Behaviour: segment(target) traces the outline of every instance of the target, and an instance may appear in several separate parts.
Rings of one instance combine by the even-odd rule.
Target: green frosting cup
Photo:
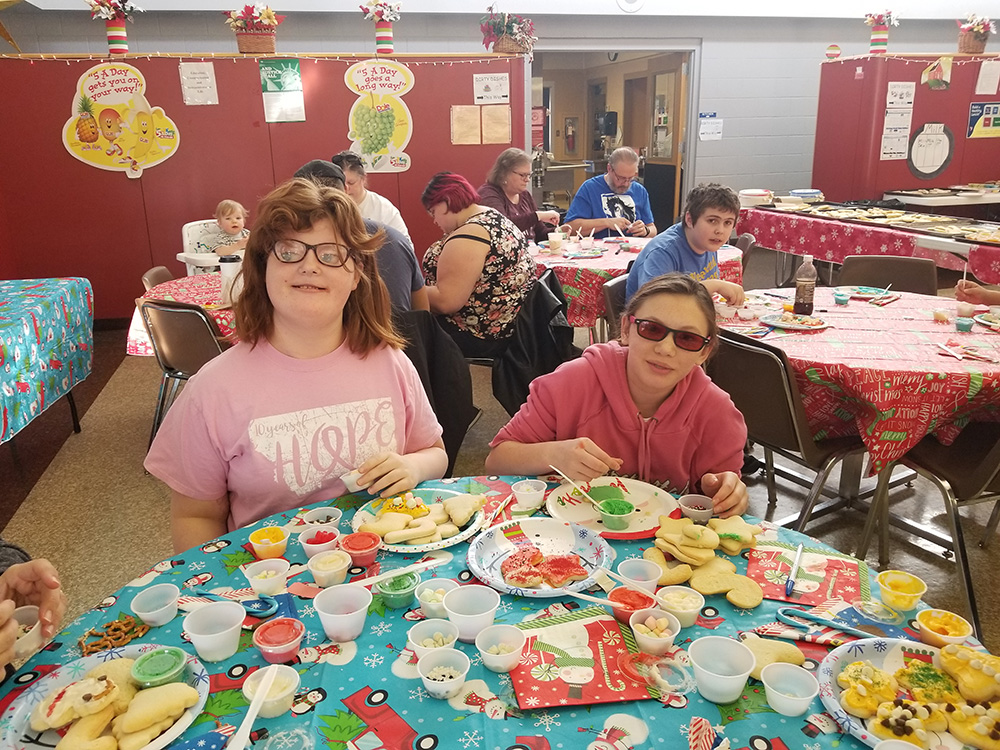
[[[421,579],[419,573],[406,573],[402,575],[378,582],[375,587],[382,598],[385,606],[395,609],[407,607],[414,601],[414,592]]]
[[[132,678],[143,688],[154,687],[181,680],[185,671],[185,667],[188,656],[182,649],[174,647],[163,647],[143,654],[139,657],[132,666],[131,673]]]
[[[634,510],[633,504],[625,500],[613,499],[607,499],[600,503],[599,510],[602,521],[606,529],[614,531],[622,531],[627,529],[629,525],[629,519]]]

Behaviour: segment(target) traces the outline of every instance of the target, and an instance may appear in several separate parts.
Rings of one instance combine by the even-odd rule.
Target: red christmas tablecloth
[[[562,286],[568,305],[567,317],[570,325],[576,327],[593,327],[598,319],[603,317],[605,309],[602,287],[610,279],[627,273],[627,265],[637,256],[637,252],[623,251],[616,254],[617,246],[610,248],[599,257],[587,258],[565,258],[561,254],[551,255],[542,252],[541,248],[533,247],[532,254],[537,266],[539,277],[548,267],[553,269]],[[725,246],[719,251],[718,264],[721,278],[742,285],[742,253],[737,247]],[[648,239],[629,239],[631,245],[644,246]]]
[[[231,308],[220,309],[221,299],[221,273],[215,272],[173,279],[158,285],[143,294],[143,298],[168,300],[202,305],[216,321],[223,335],[230,335],[234,329],[234,314]],[[137,310],[133,314],[127,340],[127,354],[131,355],[150,356],[154,354],[150,340]]]
[[[931,311],[943,308],[954,321],[956,300],[902,292],[901,298],[882,308],[854,298],[846,308],[833,305],[831,288],[816,289],[816,315],[834,326],[820,331],[793,333],[776,329],[762,340],[784,349],[795,371],[809,423],[815,438],[860,434],[873,459],[868,471],[873,475],[891,461],[896,460],[930,432],[945,444],[951,444],[968,421],[1000,421],[1000,364],[957,358],[945,354],[936,344],[950,341],[976,346],[1000,359],[1000,334],[977,324],[971,333],[956,333],[954,323],[935,323]]]

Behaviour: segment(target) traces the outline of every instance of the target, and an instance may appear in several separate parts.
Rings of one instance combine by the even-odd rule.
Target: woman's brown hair
[[[630,316],[634,315],[643,302],[652,297],[662,294],[694,297],[708,324],[708,336],[711,340],[709,356],[717,349],[719,328],[717,323],[715,307],[711,295],[703,284],[687,275],[671,272],[654,278],[642,285],[629,300],[623,313],[622,330]]]
[[[369,236],[357,207],[347,194],[306,179],[295,178],[278,186],[260,201],[247,244],[242,273],[245,286],[235,306],[235,324],[238,338],[253,345],[272,334],[274,308],[266,289],[266,267],[275,243],[291,232],[307,230],[322,219],[329,219],[349,249],[349,256],[359,273],[359,285],[348,297],[343,312],[346,341],[352,351],[363,356],[383,344],[402,349],[405,342],[392,326],[390,296],[378,273],[375,254],[384,242],[384,230]]]

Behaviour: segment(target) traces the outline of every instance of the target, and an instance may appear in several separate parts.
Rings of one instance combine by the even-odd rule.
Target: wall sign
[[[474,104],[504,104],[509,103],[509,76],[506,72],[497,74],[473,74]]]
[[[414,76],[408,67],[396,61],[370,59],[350,66],[345,74],[345,82],[348,88],[359,96],[349,112],[349,138],[352,142],[351,150],[358,154],[364,163],[367,171],[382,172],[401,172],[410,169],[411,157],[404,151],[412,135],[412,117],[402,97],[414,86]]]
[[[942,123],[926,123],[916,131],[911,139],[907,164],[912,174],[921,179],[931,179],[942,173],[948,166],[952,158],[954,141],[951,131]]]
[[[970,104],[969,123],[967,134],[967,138],[1000,138],[1000,102],[976,102]]]

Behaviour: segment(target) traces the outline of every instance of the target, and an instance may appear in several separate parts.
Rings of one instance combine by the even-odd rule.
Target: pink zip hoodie
[[[715,385],[699,366],[680,382],[651,419],[643,420],[629,393],[625,366],[629,349],[616,342],[588,346],[581,358],[562,364],[557,370],[532,382],[527,402],[491,442],[491,448],[505,441],[536,443],[588,437],[610,455],[624,461],[618,474],[661,485],[672,493],[698,492],[704,473],[741,470],[747,431],[743,418],[727,394]]]

